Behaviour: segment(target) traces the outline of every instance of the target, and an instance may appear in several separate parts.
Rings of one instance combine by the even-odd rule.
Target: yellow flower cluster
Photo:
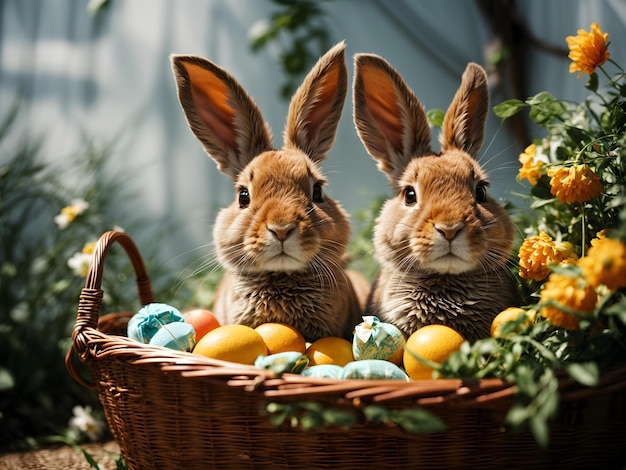
[[[544,305],[539,313],[554,325],[558,327],[573,330],[579,327],[580,318],[563,310],[560,306],[573,310],[583,315],[591,315],[595,308],[597,301],[597,295],[595,289],[589,284],[582,279],[562,274],[553,273],[543,287],[541,291],[541,301]]]
[[[550,273],[549,265],[570,264],[575,263],[578,258],[571,243],[567,242],[555,242],[546,232],[541,232],[539,235],[530,237],[524,240],[519,250],[519,275],[525,279],[531,279],[537,281],[541,281],[548,277]]]
[[[615,290],[626,287],[626,245],[619,240],[606,238],[600,238],[592,241],[592,246],[589,250],[586,256],[581,259],[578,263],[587,282],[594,287],[605,286],[611,290]]]
[[[527,179],[532,186],[536,185],[542,174],[542,166],[545,164],[541,161],[536,159],[536,145],[531,143],[519,156],[519,160],[522,165],[519,171],[519,175],[518,176],[519,180]]]
[[[599,195],[603,190],[603,186],[598,176],[585,164],[577,164],[570,167],[557,167],[548,169],[548,174],[551,178],[550,183],[551,189],[551,193],[557,197],[560,201],[568,204],[585,202]]]
[[[561,274],[553,273],[543,287],[541,293],[541,301],[544,305],[541,310],[541,315],[556,326],[571,329],[578,329],[580,318],[559,308],[560,305],[584,315],[591,315],[597,303],[597,289],[603,286],[611,291],[626,287],[626,244],[616,239],[605,238],[599,233],[600,238],[594,239],[587,255],[580,259],[577,264],[581,269],[582,277],[574,277]]]
[[[570,51],[568,56],[572,61],[569,69],[570,73],[578,72],[578,79],[585,73],[590,76],[594,72],[596,68],[602,65],[609,59],[610,55],[608,51],[608,33],[604,33],[596,22],[591,24],[589,33],[581,28],[577,32],[577,36],[568,36],[566,39]]]

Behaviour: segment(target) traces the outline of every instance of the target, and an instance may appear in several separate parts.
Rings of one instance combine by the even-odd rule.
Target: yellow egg
[[[535,318],[536,314],[534,310],[526,310],[515,307],[509,307],[498,314],[492,322],[490,332],[492,337],[502,337],[503,335],[501,330],[503,325],[510,321],[518,320],[521,316],[525,316],[525,320],[522,321],[521,325],[526,326],[531,325]],[[517,327],[511,334],[518,332],[521,328]]]
[[[253,365],[258,356],[267,354],[267,347],[261,335],[254,329],[250,327],[242,325],[223,325],[212,330],[202,337],[193,350],[194,353],[215,359],[245,364]]]
[[[324,337],[313,342],[307,349],[305,353],[310,357],[310,366],[322,364],[333,364],[343,366],[354,360],[352,350],[352,343],[345,339],[340,337]]]
[[[300,332],[293,327],[287,324],[275,322],[269,322],[260,325],[254,329],[263,337],[270,355],[279,353],[292,351],[304,353],[306,349],[306,343],[304,338]]]
[[[422,327],[413,333],[407,340],[404,349],[403,361],[405,370],[411,379],[415,380],[424,379],[433,379],[432,375],[433,369],[419,361],[416,356],[426,359],[438,364],[443,363],[453,352],[459,350],[464,340],[463,336],[453,329],[446,326],[433,324]]]

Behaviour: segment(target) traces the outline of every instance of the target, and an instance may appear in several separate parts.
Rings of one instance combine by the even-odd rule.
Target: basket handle
[[[133,240],[125,232],[115,231],[108,231],[103,234],[98,241],[92,256],[84,287],[80,292],[77,318],[72,333],[73,344],[66,356],[65,361],[67,369],[74,379],[87,388],[96,388],[91,384],[81,377],[76,368],[72,357],[75,353],[83,361],[88,360],[88,336],[85,332],[89,329],[97,329],[103,296],[102,285],[104,262],[109,249],[116,242],[122,245],[132,264],[135,272],[138,295],[141,305],[145,305],[154,302],[154,299],[149,278],[139,251]]]

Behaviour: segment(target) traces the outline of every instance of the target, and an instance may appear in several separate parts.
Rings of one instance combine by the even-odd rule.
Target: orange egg
[[[252,365],[259,355],[267,355],[267,348],[265,342],[259,333],[251,327],[235,324],[224,325],[214,329],[205,335],[196,345],[192,352],[198,354],[211,358],[233,362]]]
[[[210,331],[220,326],[220,323],[210,310],[203,309],[193,309],[183,313],[183,317],[185,321],[193,326],[196,334],[196,342],[197,342]]]

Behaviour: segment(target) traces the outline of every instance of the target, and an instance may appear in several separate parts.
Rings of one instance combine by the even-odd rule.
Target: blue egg
[[[151,339],[149,344],[188,352],[192,350],[195,345],[195,331],[192,325],[182,322],[174,322],[162,326]]]
[[[160,303],[152,303],[143,307],[134,315],[130,319],[127,326],[127,336],[131,339],[148,344],[153,336],[160,330],[162,326],[168,324],[176,322],[184,322],[184,318],[178,309],[169,305]]]

